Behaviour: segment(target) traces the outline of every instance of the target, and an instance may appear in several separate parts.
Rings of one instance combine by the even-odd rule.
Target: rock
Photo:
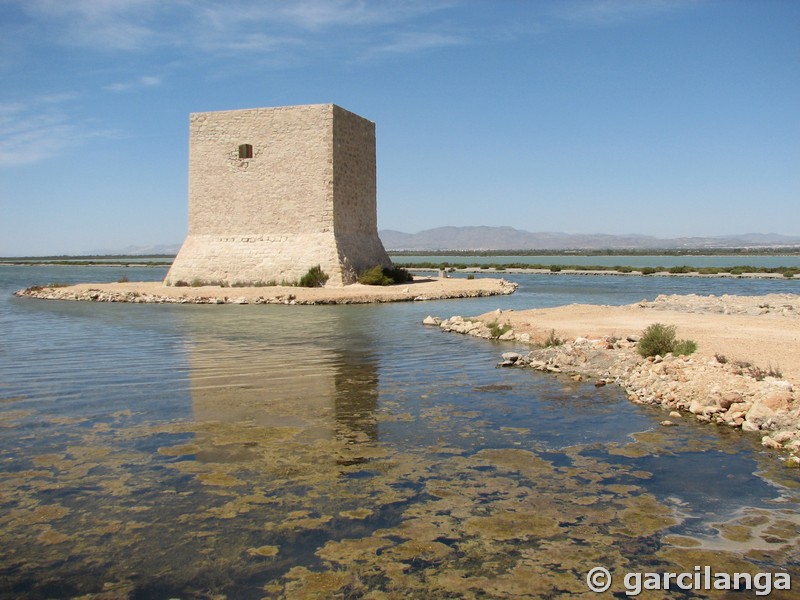
[[[606,383],[605,381],[601,379],[594,382],[595,387],[602,387],[606,385]]]
[[[717,400],[717,404],[722,408],[727,410],[734,404],[742,402],[742,396],[737,392],[733,391],[725,394]]]
[[[441,319],[429,315],[423,319],[422,323],[425,325],[439,326],[442,322]]]
[[[783,445],[794,440],[795,436],[794,432],[784,430],[771,434],[770,437]],[[800,440],[798,440],[797,444],[800,445]]]
[[[745,416],[746,422],[750,422],[759,428],[767,421],[773,417],[778,413],[787,411],[791,400],[791,394],[784,392],[779,392],[756,401],[747,412]]]
[[[671,411],[668,415],[672,418],[682,418],[682,416],[680,412],[676,411]]]
[[[736,403],[731,405],[728,410],[732,415],[738,412],[742,413],[742,417],[749,410],[752,405],[752,402],[742,402]]]
[[[698,399],[694,399],[690,404],[688,409],[690,413],[695,414],[700,414],[704,412],[709,406],[703,401]]]
[[[782,449],[782,444],[768,436],[762,436],[762,446],[773,449]]]
[[[513,330],[509,330],[498,337],[497,339],[501,341],[511,341],[515,339],[515,334]]]
[[[770,382],[772,387],[780,389],[787,392],[792,392],[793,388],[792,384],[788,381],[780,379],[772,379]]]
[[[792,395],[789,391],[784,391],[780,392],[777,392],[768,396],[761,401],[761,404],[769,408],[774,412],[783,411],[788,411],[793,400]]]
[[[521,357],[521,355],[515,352],[506,352],[502,354],[502,358],[504,361],[508,361],[512,363],[516,363]]]
[[[677,424],[669,420],[665,420],[660,422],[660,425],[667,427],[672,427],[677,425]]]

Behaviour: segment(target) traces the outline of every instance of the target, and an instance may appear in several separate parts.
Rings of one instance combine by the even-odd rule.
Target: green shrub
[[[654,323],[647,327],[643,332],[637,348],[638,353],[645,358],[658,355],[663,356],[668,353],[688,355],[693,353],[697,348],[696,342],[689,340],[676,340],[676,327],[673,325],[666,325],[659,323]]]
[[[652,267],[645,267],[641,269],[642,276],[643,275],[650,275],[655,273],[656,269]]]
[[[361,272],[358,277],[358,282],[365,285],[389,285],[393,283],[393,281],[383,273],[383,269],[379,264],[373,267]]]
[[[300,278],[298,285],[301,287],[309,287],[307,288],[321,287],[329,280],[329,276],[322,271],[320,264],[309,269],[307,273]]]
[[[358,282],[365,285],[379,285],[384,286],[408,282],[413,280],[413,276],[405,269],[400,267],[384,267],[377,265],[360,273],[358,277]]]
[[[384,274],[393,280],[393,282],[397,284],[409,282],[413,281],[413,275],[405,269],[401,267],[392,266],[392,267],[383,269]]]
[[[469,273],[466,278],[469,280],[473,280],[475,279],[475,275],[473,273]]]
[[[673,355],[682,355],[687,356],[693,354],[697,349],[697,345],[695,341],[691,340],[678,340],[675,344],[672,351]]]

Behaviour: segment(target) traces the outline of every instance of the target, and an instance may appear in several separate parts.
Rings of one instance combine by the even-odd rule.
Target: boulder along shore
[[[15,292],[15,296],[52,300],[72,301],[174,304],[275,304],[298,305],[369,303],[412,301],[476,297],[512,294],[519,284],[496,278],[479,278],[471,279],[440,277],[418,277],[410,282],[388,286],[353,284],[340,287],[325,287],[309,288],[288,286],[238,287],[204,286],[190,287],[166,286],[161,282],[86,283],[70,285],[53,284],[42,286],[34,286]]]
[[[800,395],[796,388],[800,382],[800,295],[774,294],[762,296],[730,296],[666,295],[625,306],[572,305],[546,309],[496,311],[471,318],[456,316],[445,319],[427,317],[423,323],[437,326],[446,331],[524,344],[527,350],[503,353],[499,366],[532,368],[542,371],[566,374],[577,380],[594,380],[595,385],[619,384],[633,403],[659,405],[670,413],[661,425],[676,425],[685,418],[736,428],[759,435],[765,447],[786,450],[785,465],[800,468]],[[643,329],[655,322],[676,326],[678,338],[695,340],[699,349],[689,356],[660,356],[641,358],[636,348]]]

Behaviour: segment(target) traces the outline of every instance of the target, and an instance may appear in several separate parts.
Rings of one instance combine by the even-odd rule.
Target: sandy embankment
[[[478,278],[472,279],[452,278],[418,277],[412,282],[389,286],[374,286],[355,284],[339,287],[308,288],[281,286],[249,287],[224,287],[214,286],[184,287],[166,286],[159,282],[91,283],[63,286],[37,286],[16,292],[16,295],[43,299],[106,302],[205,304],[340,304],[415,301],[511,294],[516,290],[517,284],[496,278]]]
[[[756,297],[728,296],[713,297],[691,295],[685,296],[661,296],[654,301],[622,306],[571,305],[546,309],[494,312],[477,317],[482,321],[497,321],[510,324],[516,333],[528,332],[534,341],[543,341],[552,329],[557,337],[568,339],[583,337],[591,339],[611,337],[623,338],[638,335],[650,324],[657,322],[676,326],[678,338],[694,340],[698,344],[697,357],[713,358],[717,355],[725,356],[729,361],[747,361],[766,369],[771,367],[796,386],[800,386],[800,296],[776,294]]]
[[[544,371],[572,373],[578,378],[595,378],[598,384],[615,383],[623,387],[633,402],[660,405],[670,411],[670,420],[679,421],[680,415],[689,413],[702,421],[739,427],[745,431],[760,432],[764,446],[787,449],[792,453],[786,464],[800,465],[800,394],[796,389],[800,384],[800,295],[775,294],[755,297],[729,296],[661,296],[654,301],[622,306],[569,305],[555,308],[492,312],[474,318],[426,319],[427,324],[437,324],[444,330],[486,337],[510,327],[500,338],[535,345],[545,341],[551,334],[565,342],[558,346],[534,349],[528,353],[504,352],[504,366],[528,366]],[[646,327],[655,322],[676,326],[678,338],[695,340],[698,351],[689,357],[670,356],[644,359],[636,353],[636,341]]]

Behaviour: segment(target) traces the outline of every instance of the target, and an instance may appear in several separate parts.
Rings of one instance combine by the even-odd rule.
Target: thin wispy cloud
[[[77,147],[94,138],[112,136],[114,132],[93,130],[85,124],[70,121],[66,111],[60,107],[60,102],[72,99],[73,94],[66,94],[60,97],[43,98],[33,103],[12,103],[0,104],[0,166],[17,166],[33,164],[58,155],[69,148]]]
[[[114,92],[126,92],[146,88],[158,87],[162,82],[162,78],[154,76],[140,76],[132,80],[123,82],[118,82],[107,85],[104,89]]]
[[[55,41],[63,44],[108,50],[137,50],[157,42],[160,35],[158,20],[163,6],[169,6],[169,3],[162,3],[157,0],[71,0],[67,2],[62,0],[28,0],[18,3],[22,11],[41,26],[42,30],[49,32]]]
[[[553,12],[558,18],[568,22],[591,26],[608,26],[632,20],[665,13],[682,8],[690,4],[695,4],[700,0],[575,0],[555,5]]]
[[[49,32],[45,42],[105,50],[137,52],[169,47],[190,52],[216,52],[226,49],[247,49],[264,53],[299,50],[305,42],[313,41],[312,47],[324,52],[326,47],[339,46],[351,39],[366,44],[386,45],[382,40],[392,27],[406,27],[415,22],[421,39],[435,24],[421,24],[420,20],[438,12],[443,12],[459,3],[415,0],[388,2],[376,0],[304,0],[289,2],[275,0],[257,3],[241,0],[225,2],[206,0],[164,2],[156,0],[14,0],[14,4],[39,30]],[[332,29],[372,34],[352,37],[328,35]],[[435,44],[406,43],[406,49],[429,47]],[[365,51],[354,44],[354,51]]]
[[[491,11],[478,21],[467,0],[309,0],[253,2],[249,0],[60,0],[4,0],[7,17],[0,24],[0,48],[14,48],[0,60],[2,69],[51,52],[69,52],[73,47],[98,59],[93,71],[75,85],[83,85],[88,97],[93,90],[122,94],[161,87],[164,72],[174,72],[176,64],[188,71],[199,66],[205,76],[226,77],[255,69],[288,68],[326,62],[351,63],[399,60],[436,50],[541,35],[544,30],[575,23],[596,26],[656,14],[700,0],[567,0],[553,5],[546,3],[523,12],[523,22],[500,10],[496,21]],[[58,154],[92,136],[91,128],[81,124],[81,103],[45,102],[41,96],[31,105],[17,106],[18,94],[0,93],[0,102],[7,101],[0,119],[0,165],[27,164]],[[98,81],[97,73],[102,73],[106,81]]]
[[[414,53],[435,48],[460,45],[467,43],[469,40],[464,36],[435,32],[413,31],[399,33],[390,41],[382,45],[376,46],[373,50],[373,56],[384,53],[403,54]]]
[[[275,13],[276,18],[303,28],[315,30],[336,26],[357,27],[384,25],[402,22],[418,18],[453,7],[455,2],[407,1],[388,2],[357,0],[308,0],[292,3],[282,3]]]

